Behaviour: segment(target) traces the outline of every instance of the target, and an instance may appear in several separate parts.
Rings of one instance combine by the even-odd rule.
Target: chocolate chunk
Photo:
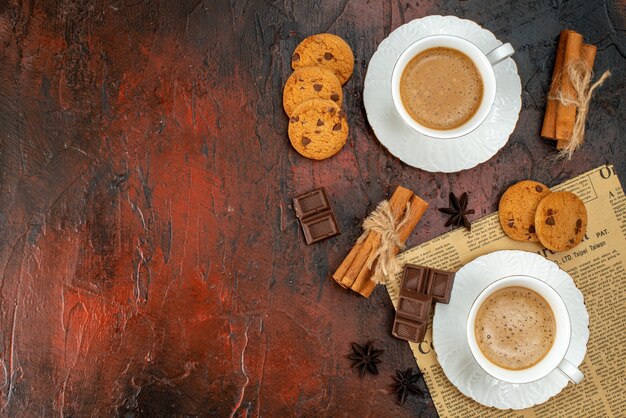
[[[335,93],[330,96],[331,100],[335,101],[336,102],[340,101],[339,100],[339,95]]]
[[[539,185],[537,185],[536,184],[535,189],[538,193],[541,193],[543,191],[543,187]]]
[[[335,112],[337,110],[333,107],[329,107],[328,110],[328,111],[332,116]]]
[[[455,273],[450,271],[442,270],[411,264],[406,264],[404,270],[401,286],[401,290],[404,289],[414,292],[423,293],[427,295],[432,296],[434,301],[441,303],[448,303],[455,277]]]
[[[426,332],[432,301],[437,301],[441,303],[449,303],[455,273],[406,263],[404,271],[392,333],[395,337],[405,340],[419,343],[423,340]]]
[[[547,214],[549,216],[553,215],[553,211],[552,209],[548,209]]]
[[[298,218],[303,219],[324,211],[331,210],[330,203],[324,188],[319,188],[294,197],[293,201],[294,209]]]
[[[339,131],[343,128],[342,127],[341,123],[336,123],[333,127],[333,131]]]
[[[424,292],[426,284],[428,272],[429,268],[411,264],[406,264],[404,268],[403,279],[401,285],[401,289],[405,289],[417,292]]]
[[[347,117],[346,116],[346,113],[342,110],[339,110],[339,116],[343,118]]]
[[[323,126],[324,124],[324,122],[320,119],[319,118],[316,125],[319,126]]]
[[[324,55],[324,58],[329,61],[333,58],[333,54],[328,52],[327,51]]]
[[[335,217],[332,211],[328,211],[312,217],[301,220],[301,224],[306,243],[311,244],[331,237],[340,234]]]
[[[512,219],[508,220],[508,221],[507,225],[512,228],[514,225],[514,221],[515,220]]]
[[[314,133],[316,134],[320,134],[321,132],[321,130],[315,130]]]
[[[311,139],[305,136],[303,136],[301,140],[302,145],[306,147],[306,146],[312,142]]]
[[[292,56],[292,61],[299,61],[300,59],[300,57],[298,53],[294,53]]]
[[[313,84],[313,89],[318,92],[321,91],[322,87],[322,86],[323,85],[315,83],[317,84]]]
[[[316,60],[320,63],[323,61],[321,60],[323,59],[319,58]]]
[[[448,271],[435,269],[430,269],[428,275],[425,293],[432,296],[433,301],[446,304],[450,302],[451,293],[456,273]]]
[[[424,322],[428,321],[433,297],[426,294],[405,289],[401,289],[398,301],[397,311],[397,315],[419,322]]]
[[[426,331],[432,303],[432,298],[422,293],[415,292],[405,289],[401,289],[398,302],[398,306],[392,330],[392,335],[401,339],[418,343],[423,341]]]
[[[569,242],[570,244],[574,244],[575,240],[574,239],[570,239]]]
[[[427,328],[427,322],[417,322],[406,319],[397,316],[394,322],[392,331],[392,335],[400,339],[417,343],[423,342],[426,332]]]
[[[306,193],[296,196],[293,200],[294,209],[299,220],[303,231],[306,243],[311,244],[331,237],[340,234],[339,228],[325,191],[322,187]]]
[[[536,231],[536,230],[534,225],[530,225],[528,229],[529,233],[535,233]]]
[[[293,117],[291,117],[290,120],[291,123],[294,123],[299,121],[299,117],[297,116]]]
[[[552,216],[548,216],[545,222],[548,225],[554,225],[555,223],[554,217]]]
[[[577,219],[576,224],[576,228],[578,228],[578,229],[582,227],[582,221],[581,219]]]

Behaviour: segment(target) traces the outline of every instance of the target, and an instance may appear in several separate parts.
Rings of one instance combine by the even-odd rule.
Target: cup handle
[[[507,58],[513,55],[515,51],[510,43],[505,43],[494,49],[488,53],[486,55],[492,66],[494,66],[502,61]]]
[[[583,380],[584,376],[582,372],[575,366],[567,360],[563,359],[559,365],[558,368],[572,383],[577,384]]]

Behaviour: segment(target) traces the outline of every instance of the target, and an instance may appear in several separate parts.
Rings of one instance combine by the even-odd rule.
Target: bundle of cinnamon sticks
[[[371,279],[378,260],[374,261],[374,264],[368,267],[368,259],[381,247],[381,235],[377,232],[370,230],[365,238],[358,241],[332,276],[334,280],[344,288],[349,288],[365,297],[369,297],[377,283]],[[404,222],[397,231],[397,238],[404,244],[427,208],[428,204],[408,189],[398,186],[389,200],[390,207],[397,225],[402,219]],[[398,253],[399,248],[394,247],[393,251],[394,255]]]
[[[541,137],[557,140],[557,149],[564,149],[571,138],[577,115],[577,107],[573,104],[564,104],[554,98],[560,90],[562,96],[571,97],[575,94],[567,68],[580,62],[584,63],[588,71],[592,71],[596,55],[597,47],[592,45],[584,44],[583,36],[572,30],[564,30],[560,33],[550,91],[541,132]]]

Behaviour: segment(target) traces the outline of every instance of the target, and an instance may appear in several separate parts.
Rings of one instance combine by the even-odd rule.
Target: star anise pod
[[[457,227],[464,226],[469,231],[471,231],[471,224],[466,215],[474,214],[476,212],[472,209],[467,209],[468,203],[468,194],[464,192],[459,200],[451,191],[449,197],[450,207],[446,208],[439,208],[438,210],[450,216],[444,226],[448,227],[452,225]]]
[[[425,393],[418,386],[417,384],[421,376],[422,376],[420,372],[413,373],[413,369],[410,368],[404,371],[396,370],[396,374],[393,378],[395,382],[392,385],[393,393],[397,395],[398,401],[403,405],[408,395],[422,395]]]
[[[378,375],[378,370],[377,366],[381,361],[378,357],[385,351],[381,349],[375,349],[372,342],[370,341],[363,346],[353,342],[352,345],[352,352],[348,357],[352,362],[352,368],[359,368],[360,372],[360,377],[363,377],[366,371],[370,372],[371,374]]]

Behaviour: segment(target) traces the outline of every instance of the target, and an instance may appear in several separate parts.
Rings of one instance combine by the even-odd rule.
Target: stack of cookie
[[[539,242],[548,249],[554,251],[563,251],[571,249],[581,242],[586,232],[587,222],[587,214],[585,206],[581,199],[572,192],[551,192],[547,186],[531,180],[526,180],[515,184],[507,189],[499,203],[499,219],[502,227],[507,236],[516,241]]]
[[[352,74],[354,66],[354,55],[348,44],[341,38],[335,35],[325,33],[311,36],[303,40],[296,48],[292,56],[292,67],[294,71],[285,84],[283,95],[284,110],[290,118],[288,133],[292,146],[303,156],[311,159],[320,160],[330,157],[335,154],[345,145],[349,130],[345,112],[341,108],[343,100],[342,85],[346,83]]]

